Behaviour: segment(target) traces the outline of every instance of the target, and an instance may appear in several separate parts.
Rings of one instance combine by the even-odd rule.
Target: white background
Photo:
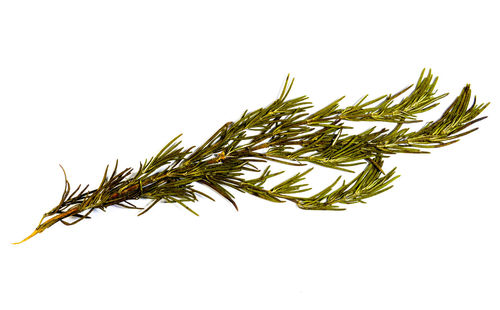
[[[494,1],[279,1],[0,1],[0,194],[0,308],[9,309],[500,309],[498,167],[499,21]],[[345,104],[354,102],[366,93],[376,96],[397,91],[415,81],[423,68],[431,68],[440,78],[439,91],[451,93],[436,110],[423,116],[426,121],[436,118],[468,82],[481,102],[494,102],[485,113],[490,117],[479,124],[481,130],[444,149],[433,150],[432,155],[398,155],[387,161],[386,167],[397,166],[400,177],[392,190],[342,212],[304,212],[290,203],[276,204],[238,194],[240,213],[220,197],[215,204],[205,199],[192,207],[202,216],[196,217],[175,205],[159,205],[138,219],[135,211],[116,208],[94,214],[92,219],[70,227],[57,225],[20,246],[10,245],[30,233],[42,215],[59,201],[64,181],[58,164],[63,164],[73,185],[99,182],[105,166],[120,157],[122,168],[133,166],[158,151],[167,141],[182,131],[185,146],[201,143],[225,122],[237,119],[245,109],[257,109],[275,99],[287,73],[297,77],[292,96],[307,94],[318,107],[347,94]],[[338,173],[319,169],[310,183],[319,186],[329,184]]]

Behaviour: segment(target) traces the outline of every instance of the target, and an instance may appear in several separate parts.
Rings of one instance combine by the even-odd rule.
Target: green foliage
[[[412,86],[392,95],[387,95],[366,101],[367,96],[355,104],[344,108],[340,107],[341,98],[313,113],[308,112],[313,107],[306,96],[288,99],[294,81],[287,78],[279,98],[266,107],[251,112],[245,111],[239,119],[225,124],[198,148],[182,148],[178,135],[155,156],[141,164],[134,174],[131,167],[118,173],[118,162],[109,176],[107,167],[101,183],[97,189],[88,191],[87,187],[70,192],[70,185],[65,175],[65,189],[60,203],[44,215],[39,225],[27,239],[58,222],[71,225],[89,217],[90,213],[97,208],[103,210],[114,205],[140,210],[131,201],[139,199],[148,199],[152,202],[138,214],[144,214],[159,202],[176,203],[196,214],[186,203],[197,201],[201,195],[212,199],[208,194],[195,188],[195,184],[202,184],[212,191],[219,194],[237,207],[231,189],[247,193],[272,202],[291,201],[301,208],[311,210],[344,210],[339,205],[357,203],[392,188],[390,183],[397,178],[394,169],[387,173],[382,170],[383,158],[398,153],[426,153],[427,148],[441,147],[458,141],[460,137],[477,129],[464,130],[486,117],[477,118],[488,104],[476,105],[476,98],[470,107],[471,90],[468,84],[438,120],[428,123],[415,131],[404,128],[404,124],[420,122],[418,115],[435,107],[447,94],[436,94],[437,79],[429,72],[423,71],[412,91],[396,103],[396,99],[403,96]],[[339,185],[340,177],[316,194],[308,196],[303,193],[309,190],[305,180],[310,168],[287,179],[271,188],[267,185],[269,179],[279,175],[284,171],[272,172],[269,164],[257,178],[249,179],[245,172],[261,172],[257,165],[262,162],[301,166],[312,164],[339,170],[353,172],[349,167],[362,164],[367,166],[349,182],[344,181]],[[394,123],[392,130],[374,127],[357,134],[347,134],[352,127],[345,124],[362,121]]]

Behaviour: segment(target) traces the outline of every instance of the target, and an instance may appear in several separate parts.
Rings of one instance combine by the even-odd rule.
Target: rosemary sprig
[[[65,180],[65,187],[60,203],[44,215],[33,233],[19,243],[23,242],[59,222],[69,226],[87,218],[96,209],[104,210],[114,205],[141,210],[140,215],[148,211],[159,202],[176,203],[197,215],[186,203],[197,201],[201,195],[213,199],[206,193],[195,188],[194,183],[203,184],[229,201],[237,209],[231,189],[246,193],[274,202],[292,201],[301,209],[318,210],[345,210],[339,205],[363,202],[367,198],[381,193],[391,188],[391,184],[397,177],[394,169],[385,174],[382,169],[384,158],[397,153],[427,153],[426,149],[445,146],[458,141],[460,137],[477,129],[465,129],[486,117],[478,117],[488,104],[469,104],[471,96],[470,86],[466,85],[460,94],[446,110],[440,118],[426,124],[415,132],[403,127],[405,123],[420,122],[417,115],[436,107],[447,94],[437,95],[435,88],[438,80],[424,70],[409,95],[395,104],[396,99],[412,88],[408,87],[393,95],[382,96],[368,101],[364,98],[352,106],[340,108],[341,97],[314,113],[308,112],[312,105],[306,96],[287,99],[294,81],[287,78],[279,98],[268,106],[251,112],[245,111],[237,121],[226,123],[203,144],[197,148],[185,148],[180,146],[180,135],[174,138],[155,156],[141,163],[135,173],[131,167],[118,172],[118,161],[109,175],[107,166],[100,185],[94,190],[78,186],[73,192],[63,169]],[[353,172],[347,167],[362,164],[367,166],[349,182],[344,181],[339,186],[340,178],[314,195],[305,197],[302,193],[310,189],[304,181],[311,168],[283,181],[272,188],[266,186],[269,179],[278,175],[284,171],[272,172],[270,164],[262,171],[255,165],[261,162],[277,162],[289,165],[303,166],[309,163],[329,168]],[[374,127],[359,134],[347,134],[350,128],[345,122],[369,121],[395,123],[392,129]],[[138,199],[147,199],[151,201],[147,208],[139,208],[130,202]],[[245,175],[246,171],[261,172],[259,177],[250,179]]]

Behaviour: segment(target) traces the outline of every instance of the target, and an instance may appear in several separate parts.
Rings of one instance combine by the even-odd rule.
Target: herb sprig
[[[69,226],[88,218],[95,209],[104,210],[113,205],[140,210],[139,215],[146,213],[159,202],[176,203],[193,213],[198,214],[187,204],[198,200],[202,196],[215,200],[206,192],[195,188],[194,184],[203,184],[226,199],[238,210],[231,190],[247,193],[272,202],[292,201],[300,208],[310,210],[344,210],[343,205],[364,202],[366,198],[379,194],[391,188],[391,184],[397,177],[394,168],[385,174],[382,168],[384,159],[395,153],[428,153],[427,149],[445,146],[457,142],[459,138],[476,130],[469,127],[487,116],[478,117],[489,104],[476,104],[476,97],[470,106],[471,94],[470,86],[466,85],[453,102],[437,120],[427,123],[417,130],[411,132],[404,124],[420,122],[418,115],[436,107],[447,94],[436,94],[437,77],[424,70],[414,87],[410,86],[393,95],[385,95],[368,101],[366,96],[353,105],[343,108],[339,107],[343,97],[336,100],[316,112],[310,112],[312,105],[306,96],[288,99],[294,80],[288,77],[279,97],[268,106],[251,112],[245,111],[239,119],[225,124],[200,146],[185,148],[181,146],[180,135],[171,140],[157,155],[140,163],[139,167],[135,172],[131,167],[118,172],[118,160],[110,174],[108,165],[98,188],[92,190],[78,186],[73,192],[64,170],[65,186],[61,200],[55,207],[44,215],[33,233],[19,243],[23,242],[59,222]],[[279,175],[284,171],[271,171],[273,162],[296,166],[316,165],[351,172],[350,166],[365,164],[365,168],[349,182],[337,180],[313,195],[304,195],[309,188],[305,181],[310,168],[291,177],[272,187],[267,186],[268,180]],[[354,127],[346,125],[354,122],[378,122],[395,123],[391,129],[373,127],[356,135],[347,133]],[[131,202],[138,199],[146,199],[151,201],[146,208],[139,208]],[[259,177],[249,179],[246,172],[259,172]],[[260,163],[269,163],[263,170],[256,166]],[[412,91],[396,103],[396,99],[402,96],[413,87]]]

